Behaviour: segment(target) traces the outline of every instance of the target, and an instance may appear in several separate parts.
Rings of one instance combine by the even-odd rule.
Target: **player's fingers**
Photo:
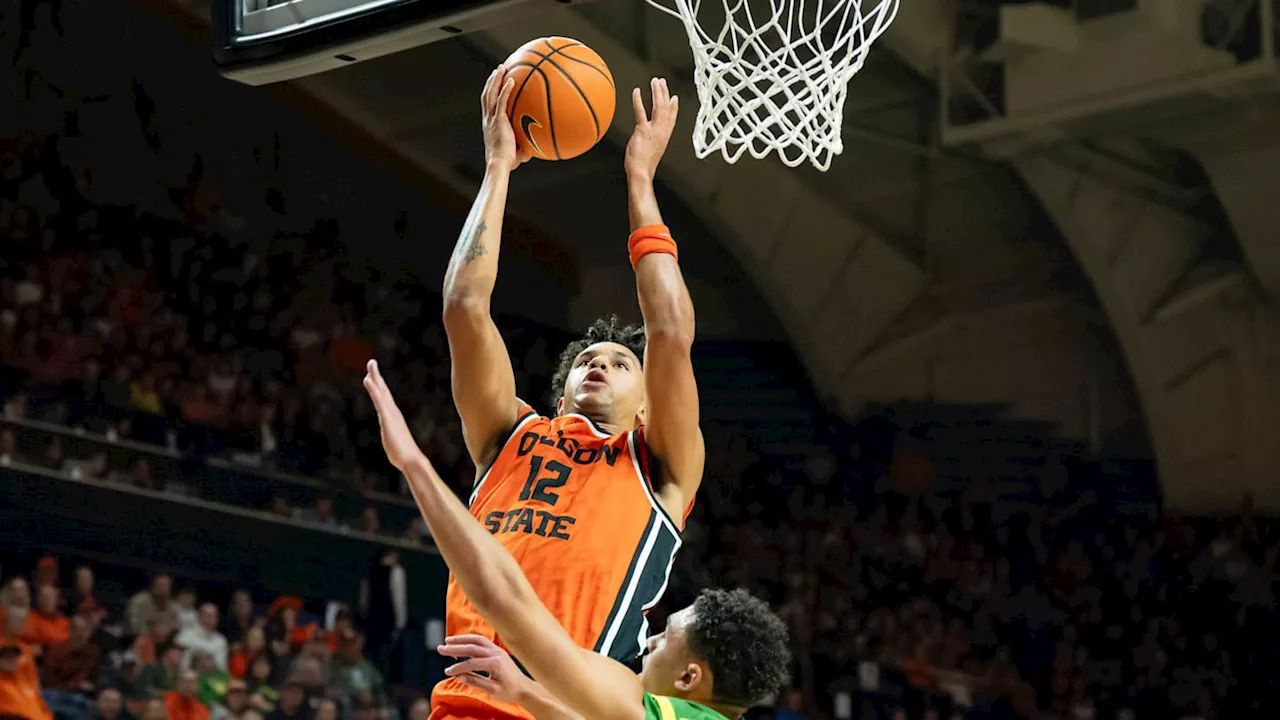
[[[634,88],[632,95],[633,108],[635,115],[635,119],[638,126],[648,122],[648,117],[644,106],[642,94],[640,88]]]
[[[679,107],[678,96],[672,95],[669,103],[670,113],[670,120],[673,125],[678,115]]]
[[[484,657],[488,654],[488,649],[480,645],[465,643],[449,643],[438,647],[437,650],[442,656],[459,658]]]
[[[449,636],[445,638],[445,644],[468,643],[497,649],[497,645],[490,639],[484,636],[476,634],[461,634],[463,635]]]
[[[484,85],[480,96],[483,108],[487,109],[492,105],[491,101],[493,90],[500,72],[502,65],[493,70]]]
[[[464,675],[457,678],[462,683],[492,696],[498,695],[501,691],[501,687],[498,683],[491,679],[475,675]]]
[[[509,100],[515,86],[515,78],[508,77],[503,84],[496,103],[495,111],[500,112],[505,115]]]
[[[385,383],[383,380],[376,360],[370,360],[367,364],[367,373],[366,378],[373,386],[371,393],[376,404],[380,404],[381,401],[385,399],[383,395],[386,391]]]
[[[652,118],[655,123],[665,123],[669,115],[669,93],[667,89],[665,80],[661,78],[655,78],[651,81],[653,98],[653,107]]]

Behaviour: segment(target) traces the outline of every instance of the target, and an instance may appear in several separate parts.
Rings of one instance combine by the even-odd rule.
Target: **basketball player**
[[[468,513],[417,446],[375,362],[370,361],[364,384],[378,412],[383,445],[389,459],[404,475],[444,559],[475,610],[490,623],[536,681],[526,682],[509,658],[485,635],[450,636],[440,651],[465,660],[448,669],[455,683],[525,705],[538,720],[584,718],[595,720],[719,720],[739,717],[750,707],[776,691],[786,677],[789,658],[785,625],[765,605],[744,591],[704,591],[693,605],[672,615],[665,632],[649,639],[643,672],[639,676],[615,660],[585,649],[559,624],[513,557]]]
[[[578,645],[625,662],[639,656],[648,630],[644,614],[660,598],[703,472],[704,456],[697,392],[690,355],[694,331],[694,310],[677,262],[676,245],[661,218],[652,181],[673,129],[679,104],[661,79],[651,81],[653,115],[647,114],[639,88],[632,93],[637,125],[625,152],[632,234],[628,246],[645,328],[620,327],[615,318],[597,322],[562,354],[557,378],[557,416],[543,418],[516,396],[514,374],[506,347],[490,315],[490,297],[496,280],[502,222],[511,172],[529,158],[519,152],[505,107],[515,84],[501,66],[492,73],[481,96],[487,168],[483,184],[458,241],[445,277],[443,319],[451,351],[453,397],[462,422],[466,447],[478,470],[469,509],[515,558],[552,616]],[[455,679],[446,679],[433,692],[433,719],[529,717],[519,706],[501,703]],[[447,595],[447,630],[450,635],[477,634],[502,642],[452,577]]]

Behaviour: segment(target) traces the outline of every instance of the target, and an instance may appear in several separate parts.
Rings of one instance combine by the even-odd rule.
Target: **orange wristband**
[[[678,253],[677,246],[667,226],[660,224],[655,224],[641,227],[632,232],[629,238],[628,245],[631,263],[634,269],[641,258],[649,253],[662,253],[671,255],[678,259]]]

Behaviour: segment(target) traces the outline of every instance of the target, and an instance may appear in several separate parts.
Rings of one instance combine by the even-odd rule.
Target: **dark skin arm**
[[[378,413],[384,449],[391,463],[405,475],[412,493],[440,552],[470,601],[535,678],[554,696],[579,715],[599,720],[643,720],[643,690],[639,678],[621,663],[578,647],[538,597],[515,559],[477,522],[442,480],[418,447],[375,362],[370,362],[364,384]],[[462,644],[461,654],[481,653]]]
[[[636,264],[637,293],[646,331],[644,369],[646,396],[645,439],[662,472],[657,495],[670,516],[680,518],[696,494],[702,478],[705,460],[705,447],[700,427],[698,392],[691,357],[695,328],[694,307],[675,256],[650,252]],[[637,124],[626,151],[625,166],[628,182],[631,229],[663,223],[653,186],[654,174],[670,140],[678,113],[678,98],[671,96],[666,81],[655,77],[651,83],[653,114],[646,113],[640,89],[634,90],[632,100]]]

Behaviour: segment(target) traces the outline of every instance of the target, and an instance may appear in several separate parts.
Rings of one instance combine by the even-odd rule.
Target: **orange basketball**
[[[598,142],[609,128],[615,111],[616,91],[610,70],[598,54],[578,41],[562,37],[547,37],[531,41],[514,52],[507,60],[508,76],[515,79],[515,86],[510,96],[507,109],[513,125],[517,143],[535,157],[547,160],[564,160],[583,154]]]

